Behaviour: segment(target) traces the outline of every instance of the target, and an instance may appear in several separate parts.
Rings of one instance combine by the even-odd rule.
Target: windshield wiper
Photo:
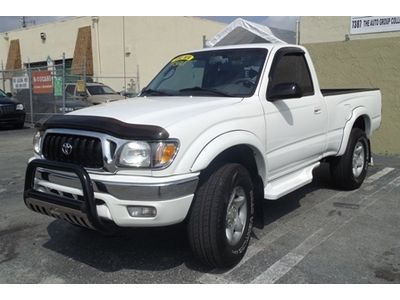
[[[165,96],[172,96],[171,94],[158,90],[150,89],[146,89],[141,92],[140,96],[146,95],[150,95]]]
[[[204,92],[208,92],[213,94],[222,96],[227,97],[233,97],[232,95],[213,89],[201,88],[203,87],[195,86],[197,87],[185,88],[178,91],[180,92],[197,91]]]

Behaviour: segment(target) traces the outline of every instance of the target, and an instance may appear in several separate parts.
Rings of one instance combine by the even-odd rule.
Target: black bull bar
[[[110,223],[106,223],[97,215],[96,203],[92,182],[86,170],[81,166],[68,163],[43,160],[41,159],[34,159],[28,164],[26,172],[24,190],[24,200],[25,204],[29,209],[55,217],[59,217],[59,211],[70,213],[63,214],[63,219],[75,224],[91,228],[106,233],[113,227]],[[83,201],[79,201],[60,195],[53,193],[46,193],[35,189],[35,176],[37,168],[42,168],[50,171],[52,170],[66,172],[75,174],[81,183],[83,194]],[[79,220],[74,216],[84,216],[87,220]],[[49,210],[45,208],[50,208]]]

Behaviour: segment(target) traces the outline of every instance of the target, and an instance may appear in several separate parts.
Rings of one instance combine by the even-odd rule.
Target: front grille
[[[44,157],[49,160],[56,161],[73,163],[89,168],[103,168],[103,161],[102,148],[100,139],[92,137],[75,135],[70,135],[54,133],[48,133],[45,137],[43,142],[42,151]],[[69,154],[65,154],[63,151],[63,146],[66,142],[72,146]]]
[[[7,114],[15,112],[15,105],[13,104],[7,104],[5,105],[0,105],[0,114]]]

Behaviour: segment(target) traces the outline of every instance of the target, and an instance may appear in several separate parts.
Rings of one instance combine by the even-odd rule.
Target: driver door
[[[266,142],[268,169],[268,178],[273,179],[301,168],[319,160],[326,143],[326,131],[327,113],[323,98],[315,93],[311,75],[304,52],[301,48],[287,47],[279,49],[276,53],[270,70],[268,88],[265,102]],[[285,92],[281,92],[281,97],[271,99],[271,93],[277,90],[277,87],[292,87],[286,90],[287,96],[284,96]],[[294,88],[298,89],[297,93],[290,94]]]

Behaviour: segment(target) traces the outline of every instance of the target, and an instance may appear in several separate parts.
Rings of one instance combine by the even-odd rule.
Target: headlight
[[[122,165],[134,167],[150,167],[151,161],[151,148],[149,143],[143,142],[129,142],[123,146],[122,150],[120,155],[119,162]]]
[[[17,104],[16,106],[16,110],[23,110],[24,108],[23,104]]]
[[[39,131],[37,131],[34,136],[33,139],[33,146],[34,152],[39,155],[40,155],[40,151],[42,135],[43,132]]]
[[[162,168],[167,166],[172,162],[175,157],[178,150],[178,142],[176,141],[148,142],[140,141],[133,141],[128,143],[123,146],[119,156],[118,163],[119,165],[124,166],[142,168]]]

